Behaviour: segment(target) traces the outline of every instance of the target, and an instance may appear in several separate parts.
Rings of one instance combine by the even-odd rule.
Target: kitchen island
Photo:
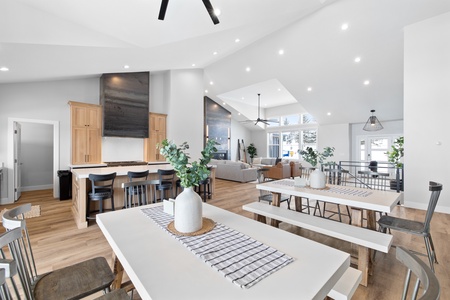
[[[89,179],[89,174],[108,174],[116,172],[116,178],[114,184],[114,203],[115,209],[121,209],[124,205],[124,194],[121,183],[128,182],[127,172],[130,171],[139,172],[147,170],[149,171],[148,180],[158,179],[157,169],[170,170],[174,168],[169,164],[157,164],[153,165],[126,166],[114,167],[88,168],[72,169],[72,211],[76,224],[79,229],[88,227],[88,223],[86,219],[87,203],[88,194],[91,189],[91,185]],[[215,185],[215,170],[214,166],[211,170],[211,195],[214,195]],[[105,201],[104,206],[106,209],[111,208],[110,201]],[[97,200],[91,204],[94,205],[98,205]]]

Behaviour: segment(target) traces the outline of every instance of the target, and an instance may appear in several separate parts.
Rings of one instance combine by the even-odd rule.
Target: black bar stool
[[[174,189],[175,175],[175,170],[168,170],[158,169],[159,185],[158,183],[155,187],[155,202],[157,202],[156,191],[160,191],[161,202],[163,200],[166,193],[166,191],[170,191],[170,197],[174,198],[173,187]]]
[[[114,181],[116,176],[116,172],[109,174],[89,174],[89,178],[91,182],[92,188],[91,192],[88,194],[87,209],[87,213],[86,218],[87,220],[91,219],[95,219],[95,217],[90,217],[90,214],[96,212],[103,213],[103,200],[111,199],[111,210],[115,210],[114,205]],[[91,210],[90,207],[91,201],[99,201],[99,210]]]
[[[138,205],[148,204],[147,194],[146,191],[143,191],[143,187],[139,185],[135,185],[137,186],[128,186],[125,190],[124,208],[128,208],[132,205],[130,201],[133,196],[137,196],[138,200]],[[133,182],[133,178],[134,179],[138,181],[146,181],[148,177],[149,172],[147,169],[146,171],[142,171],[138,172],[130,171],[126,172],[129,179],[129,182]]]

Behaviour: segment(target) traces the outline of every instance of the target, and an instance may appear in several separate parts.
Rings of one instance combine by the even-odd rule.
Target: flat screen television
[[[149,138],[149,72],[135,72],[133,73],[118,73],[102,74],[100,81],[100,101],[103,111],[103,117],[102,136],[109,137],[122,137],[145,138]]]

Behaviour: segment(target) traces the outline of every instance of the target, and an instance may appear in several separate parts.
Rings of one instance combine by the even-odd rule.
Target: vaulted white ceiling
[[[403,28],[410,24],[450,11],[450,0],[271,0],[211,0],[213,6],[221,9],[220,24],[213,24],[201,0],[170,0],[165,20],[158,20],[160,0],[2,0],[0,4],[0,67],[9,67],[9,72],[0,72],[0,83],[47,80],[93,76],[114,72],[158,71],[172,69],[201,68],[205,69],[205,88],[211,98],[219,102],[227,102],[233,112],[248,111],[244,116],[254,118],[250,111],[256,113],[257,93],[261,93],[261,102],[270,107],[292,103],[286,106],[290,110],[306,110],[314,115],[321,124],[365,122],[371,109],[375,109],[380,120],[403,119]],[[343,23],[350,25],[346,31],[340,30]],[[359,64],[354,62],[355,57],[361,57]],[[362,84],[366,80],[371,82],[367,85]],[[284,54],[277,53],[282,49]]]

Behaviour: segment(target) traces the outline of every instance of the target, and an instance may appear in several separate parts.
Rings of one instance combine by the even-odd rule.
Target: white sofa
[[[245,182],[255,181],[257,178],[257,168],[250,168],[249,164],[241,162],[236,162],[228,160],[218,160],[212,159],[209,163],[216,166],[215,177],[218,178],[232,181]]]

